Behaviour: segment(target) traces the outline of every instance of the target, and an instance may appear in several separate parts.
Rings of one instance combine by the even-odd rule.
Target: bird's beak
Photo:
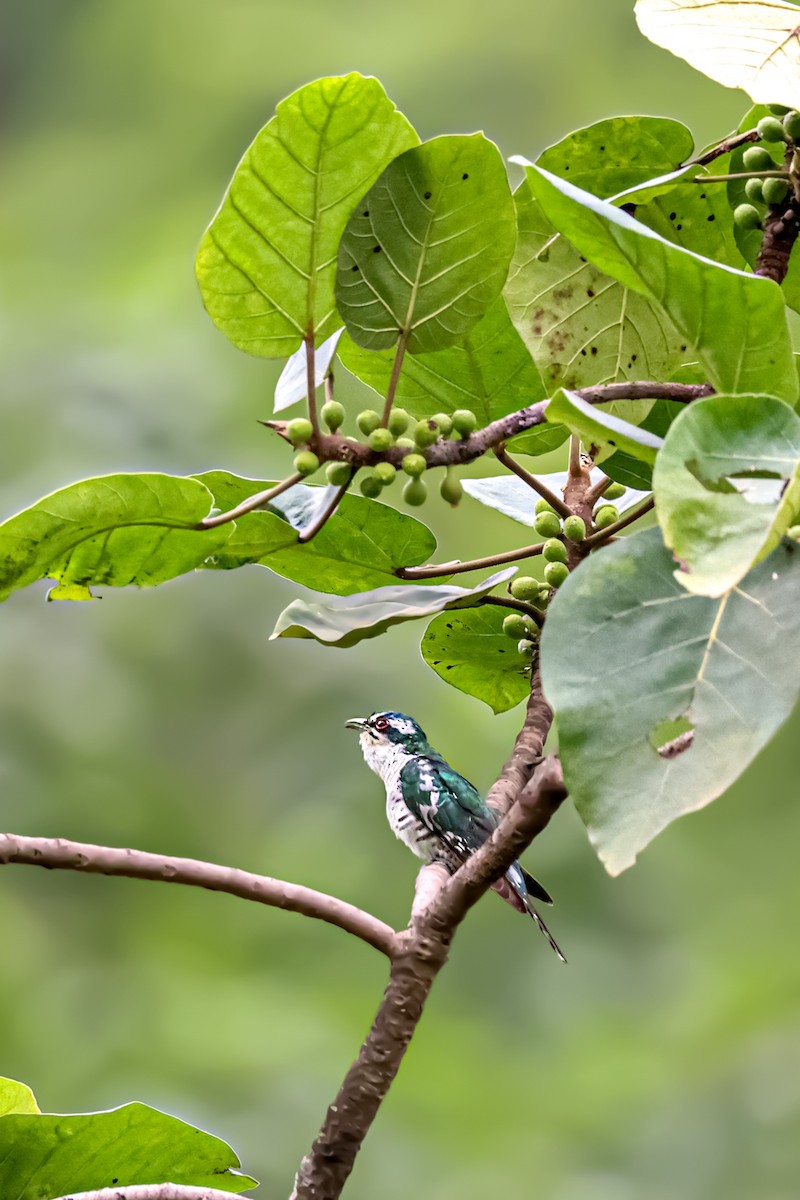
[[[345,723],[345,728],[359,731],[363,731],[366,727],[366,719],[362,718],[350,718]]]

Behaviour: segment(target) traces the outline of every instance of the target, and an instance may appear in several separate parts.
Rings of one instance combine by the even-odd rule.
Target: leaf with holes
[[[13,592],[47,576],[59,582],[52,598],[91,599],[90,586],[153,586],[197,568],[209,555],[217,552],[231,535],[231,526],[199,532],[192,528],[210,512],[213,496],[199,480],[158,474],[115,474],[82,481],[55,492],[0,525],[0,601]]]
[[[622,211],[533,166],[527,172],[529,182],[549,220],[571,241],[575,248],[601,270],[661,308],[705,366],[711,383],[719,391],[740,393],[767,390],[792,404],[797,400],[798,385],[781,289],[773,281],[724,266],[670,243]]]
[[[312,638],[323,644],[347,648],[363,640],[378,636],[395,624],[427,617],[441,611],[469,607],[476,604],[494,588],[511,577],[517,569],[513,567],[497,573],[473,588],[463,588],[452,585],[399,584],[349,596],[294,601],[281,614],[271,637]]]
[[[239,164],[218,211],[201,241],[197,261],[197,275],[205,308],[217,326],[236,347],[254,355],[280,357],[294,353],[309,334],[319,341],[330,336],[341,323],[335,307],[334,289],[337,246],[354,205],[391,159],[420,140],[408,122],[396,109],[377,80],[353,74],[320,79],[306,85],[279,103],[274,118],[260,131]]]
[[[474,327],[501,293],[514,247],[515,233],[514,212],[505,166],[497,147],[481,134],[437,137],[401,154],[386,169],[352,214],[339,246],[336,297],[338,307],[352,340],[368,351],[393,347],[400,337],[410,353],[427,353],[455,345]]]
[[[680,565],[674,576],[690,592],[713,597],[721,596],[740,581],[752,565],[767,555],[797,518],[800,507],[800,418],[789,406],[771,396],[736,396],[714,395],[692,405],[673,423],[652,473],[657,512],[665,540]]]
[[[502,630],[506,610],[497,607],[483,606],[458,613],[443,612],[429,624],[421,642],[421,652],[424,660],[446,683],[484,702],[497,714],[507,711],[525,699],[530,691],[530,655],[521,654],[516,645]]]
[[[670,51],[715,81],[727,87],[743,89],[756,103],[778,103],[800,109],[800,48],[797,35],[798,21],[797,6],[777,0],[637,0],[634,13],[641,32],[652,42]]]
[[[609,873],[617,874],[632,864],[640,851],[678,816],[699,809],[720,795],[735,781],[790,713],[799,693],[795,656],[790,650],[800,635],[800,555],[796,546],[783,544],[747,575],[740,585],[719,600],[690,594],[674,578],[674,561],[657,528],[613,543],[591,557],[572,573],[552,603],[542,635],[541,658],[544,691],[555,711],[565,777],[570,794]],[[677,734],[680,741],[663,755],[657,750]]]

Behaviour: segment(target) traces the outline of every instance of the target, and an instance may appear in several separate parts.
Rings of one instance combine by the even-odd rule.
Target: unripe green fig
[[[537,533],[544,538],[553,538],[558,536],[561,532],[561,523],[559,518],[555,513],[548,511],[543,511],[536,516],[534,527]]]
[[[310,451],[300,451],[294,458],[294,467],[296,471],[303,475],[309,475],[316,471],[320,465],[320,461],[316,454]]]
[[[759,134],[762,139],[767,142],[774,143],[785,141],[786,136],[784,127],[781,121],[775,115],[763,117],[758,123],[756,127]]]
[[[440,486],[440,494],[443,500],[444,500],[453,507],[457,506],[462,498],[463,494],[463,487],[460,480],[452,469],[448,467]]]
[[[563,532],[565,537],[574,542],[580,542],[586,537],[586,526],[584,520],[580,517],[576,515],[572,515],[564,519],[563,528]]]
[[[745,203],[737,206],[733,212],[733,220],[735,225],[740,229],[744,230],[760,228],[761,224],[761,216],[758,211],[753,205]]]
[[[361,492],[365,497],[374,499],[378,497],[382,490],[382,484],[375,473],[370,473],[363,476],[360,481],[359,486]]]
[[[547,583],[553,588],[559,588],[567,578],[569,574],[569,570],[566,564],[558,562],[549,562],[545,568],[544,573]]]
[[[352,476],[352,470],[348,463],[340,462],[330,462],[326,467],[326,476],[329,483],[334,486],[339,487],[347,486]]]
[[[307,443],[313,434],[313,426],[309,419],[300,417],[289,421],[286,428],[286,433],[290,441],[294,444],[300,444]]]
[[[394,437],[398,437],[405,433],[407,429],[411,419],[409,415],[404,409],[395,407],[391,411],[388,422],[388,429]]]
[[[414,428],[413,433],[417,446],[424,449],[433,444],[439,438],[439,432],[437,428],[431,426],[428,420],[420,420]]]
[[[394,480],[396,476],[396,468],[389,462],[383,461],[376,464],[374,471],[374,475],[384,487],[390,485]]]
[[[542,587],[541,581],[533,577],[525,576],[518,576],[513,579],[509,586],[510,594],[516,599],[522,601],[533,602],[537,600]]]
[[[542,550],[543,556],[548,562],[556,562],[565,563],[567,560],[567,551],[562,541],[559,538],[556,537],[546,540]]]
[[[746,181],[744,189],[747,200],[755,205],[764,203],[763,190],[763,180],[758,178],[751,178]]]
[[[477,418],[474,412],[465,409],[454,411],[452,415],[452,426],[454,431],[464,438],[470,435],[477,428]]]
[[[545,512],[555,512],[551,504],[545,498],[541,498],[536,501],[535,508],[535,512],[537,515]]]
[[[621,498],[626,494],[627,490],[626,486],[616,481],[612,481],[603,494],[603,500],[612,500]]]
[[[395,445],[399,448],[416,451],[417,445],[414,439],[409,437],[398,437],[396,440]]]
[[[800,140],[800,111],[792,110],[785,114],[783,121],[783,125],[786,135],[793,141]]]
[[[416,452],[405,456],[402,461],[402,468],[405,473],[413,477],[418,477],[422,475],[427,468],[427,463],[424,457]]]
[[[750,146],[743,152],[743,166],[746,171],[759,171],[775,169],[775,162],[770,153],[762,146]]]
[[[594,523],[598,529],[607,528],[619,520],[619,510],[613,505],[605,504],[600,506],[594,514]]]
[[[452,432],[453,424],[451,416],[445,413],[436,413],[431,419],[437,427],[441,436],[446,437]]]
[[[403,489],[402,495],[405,502],[412,506],[422,506],[427,498],[427,487],[425,483],[421,478],[413,477],[408,480]]]
[[[368,445],[374,452],[383,453],[387,451],[393,444],[394,440],[388,428],[380,427],[368,435]]]
[[[762,191],[764,202],[769,205],[779,205],[785,200],[788,193],[789,187],[788,180],[775,178],[769,178],[763,181]]]
[[[373,410],[364,410],[356,417],[356,422],[361,432],[366,436],[370,434],[379,427],[381,423],[381,419],[378,413]]]
[[[524,638],[527,638],[529,630],[529,624],[525,617],[522,613],[515,612],[511,612],[504,619],[502,625],[503,633],[510,638],[517,641]]]
[[[344,421],[345,417],[345,410],[343,405],[337,401],[333,400],[325,402],[321,409],[321,418],[333,434],[340,428]]]
[[[517,648],[519,654],[525,656],[531,656],[534,649],[534,641],[524,638],[517,643]]]

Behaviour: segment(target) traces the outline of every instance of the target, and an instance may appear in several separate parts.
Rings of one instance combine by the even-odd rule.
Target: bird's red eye
[[[374,721],[374,726],[377,731],[383,732],[389,728],[389,720],[384,716],[379,716]]]

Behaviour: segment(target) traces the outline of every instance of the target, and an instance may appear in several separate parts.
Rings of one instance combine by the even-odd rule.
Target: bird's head
[[[355,729],[360,733],[361,748],[368,765],[380,775],[401,755],[410,755],[422,753],[429,749],[426,735],[417,722],[403,713],[388,711],[373,714],[365,718],[352,718],[345,723],[346,728]]]

